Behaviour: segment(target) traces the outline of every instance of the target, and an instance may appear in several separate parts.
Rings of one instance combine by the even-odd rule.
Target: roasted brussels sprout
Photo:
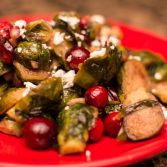
[[[148,67],[147,69],[150,77],[152,81],[157,82],[167,81],[167,63],[163,62],[158,63],[154,64],[153,64]]]
[[[104,55],[102,56],[98,56],[87,59],[82,65],[77,73],[75,77],[74,83],[79,86],[86,89],[94,85],[101,83],[105,84],[110,82],[111,80],[115,75],[119,69],[121,61],[120,58],[120,53],[116,47],[115,46],[112,50],[112,45],[111,47],[107,47],[107,48]]]
[[[37,87],[33,89],[33,93],[34,92],[39,95],[53,101],[59,101],[62,93],[63,93],[63,90],[61,78],[58,78],[53,77],[49,78],[45,80],[42,81]]]
[[[123,122],[123,126],[126,133],[128,137],[129,138],[135,141],[146,139],[147,139],[159,133],[163,125],[165,120],[160,104],[152,94],[144,89],[144,88],[141,87],[127,94],[124,101],[123,102],[123,108],[125,111],[125,116]]]
[[[129,58],[130,59],[134,59],[139,61],[143,63],[145,67],[147,67],[152,64],[159,62],[162,62],[163,61],[161,57],[159,55],[152,53],[148,51],[133,51]]]
[[[135,90],[140,87],[144,87],[146,90],[150,90],[150,84],[149,77],[145,68],[143,64],[140,62],[136,60],[129,60],[125,62],[121,68],[119,73],[117,74],[117,78],[120,89],[119,87],[119,95],[121,95],[123,94],[123,96]],[[121,96],[120,99],[123,100],[123,97]]]
[[[27,24],[26,29],[26,39],[29,41],[39,41],[43,43],[48,42],[50,39],[52,35],[52,28],[46,21],[42,20],[36,20],[38,21],[34,21]]]
[[[50,111],[49,110],[49,108],[55,106],[57,102],[61,100],[61,95],[63,90],[61,80],[60,78],[48,78],[40,83],[37,87],[31,90],[28,94],[15,104],[15,106],[11,108],[11,109],[7,111],[7,115],[9,116],[16,121],[20,123],[24,123],[27,119],[27,118],[35,113],[42,114],[42,112]]]
[[[18,62],[16,61],[14,61],[13,64],[15,68],[16,72],[16,73],[21,80],[24,81],[28,81],[35,82],[35,83],[43,80],[47,78],[48,78],[49,74],[47,71],[41,70],[31,70],[27,68]]]
[[[1,98],[0,103],[0,114],[3,114],[14,105],[23,98],[24,93],[26,88],[13,88],[9,89]]]
[[[58,137],[57,137],[59,149],[60,153],[64,155],[65,154],[76,153],[83,152],[85,148],[87,140],[88,140],[88,131],[92,126],[95,120],[98,115],[98,111],[97,108],[84,104],[74,104],[76,105],[67,106],[61,111],[60,112],[58,116]]]
[[[38,42],[34,42],[22,41],[24,42],[20,42],[15,50],[15,59],[26,67],[26,68],[33,69],[37,70],[40,69],[46,70],[50,64],[50,57],[51,57],[49,49],[47,48],[45,44],[42,44]]]

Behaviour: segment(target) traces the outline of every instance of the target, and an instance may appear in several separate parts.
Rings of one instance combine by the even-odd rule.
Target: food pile
[[[160,132],[164,124],[165,119],[162,109],[162,103],[167,103],[167,92],[165,92],[167,85],[167,64],[158,55],[145,51],[133,51],[121,45],[122,32],[118,27],[109,25],[104,17],[100,15],[85,16],[81,17],[76,12],[60,12],[55,14],[52,21],[39,20],[28,22],[24,20],[18,20],[12,23],[6,21],[0,23],[0,131],[7,134],[19,137],[23,137],[28,145],[33,149],[46,149],[54,145],[61,155],[84,152],[87,142],[98,142],[105,135],[122,140],[129,139],[135,141],[151,138]]]

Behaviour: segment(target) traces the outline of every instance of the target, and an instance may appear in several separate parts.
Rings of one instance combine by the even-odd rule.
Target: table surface
[[[127,24],[134,25],[143,28],[147,29],[158,34],[162,36],[167,36],[167,9],[166,11],[167,4],[166,0],[157,1],[159,0],[101,0],[89,0],[91,1],[85,0],[0,0],[0,18],[9,15],[25,14],[46,13],[53,13],[56,11],[70,11],[72,10],[77,11],[83,15],[86,14],[101,14],[114,20],[118,20],[123,22]],[[167,167],[167,152],[153,158],[137,164],[130,167]]]

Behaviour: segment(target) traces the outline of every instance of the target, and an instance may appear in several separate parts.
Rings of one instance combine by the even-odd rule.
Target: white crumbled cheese
[[[83,41],[84,40],[84,36],[78,33],[74,33],[75,37],[78,38]]]
[[[36,88],[38,86],[30,82],[25,82],[22,84],[24,84],[26,88],[31,88],[29,89],[33,88]]]
[[[130,55],[128,59],[130,60],[134,59],[133,60],[141,61],[141,58],[138,56],[134,56]]]
[[[79,18],[78,18],[74,16],[64,16],[60,15],[58,18],[68,23],[71,27],[75,29],[76,25],[80,22]]]
[[[108,40],[109,43],[110,41],[113,45],[117,46],[120,42],[119,39],[113,36],[110,36]]]
[[[23,97],[27,96],[30,91],[30,88],[26,88],[22,95],[22,97]]]
[[[51,49],[51,47],[46,45],[47,44],[42,44],[43,48],[46,49]]]
[[[55,45],[57,45],[61,44],[64,40],[65,33],[57,32],[56,32],[54,36],[54,37],[53,41]]]
[[[22,95],[22,97],[26,97],[24,96],[28,95],[28,93],[29,93],[31,89],[38,87],[37,86],[30,82],[26,82],[22,83],[24,84],[26,88]]]
[[[8,41],[6,42],[5,42],[4,46],[7,50],[12,52],[13,51],[13,47]]]
[[[115,45],[111,45],[110,48],[112,50],[116,49],[115,48]]]
[[[22,49],[23,48],[18,47],[17,50],[18,53],[21,53]]]
[[[71,62],[72,58],[72,55],[69,55],[66,60],[67,62]]]
[[[87,161],[91,161],[91,152],[88,150],[85,151],[86,159]]]
[[[54,27],[56,25],[55,21],[52,20],[52,21],[47,22],[52,26]]]
[[[100,41],[98,40],[93,40],[91,43],[92,46],[96,47],[100,47],[101,45]]]
[[[68,110],[69,108],[69,106],[67,106],[63,109]]]
[[[26,28],[25,30],[26,25],[26,21],[24,20],[17,20],[14,24],[15,26],[19,28],[20,32],[20,36],[23,38],[25,38],[25,36]]]
[[[92,15],[91,20],[93,22],[99,23],[100,24],[104,24],[106,20],[105,19],[102,15]]]
[[[18,20],[13,24],[16,26],[20,28],[21,29],[26,27],[26,21],[24,20]]]
[[[162,75],[161,74],[157,72],[158,73],[155,73],[154,77],[156,78],[154,79],[161,80],[162,79]]]
[[[74,70],[71,70],[67,72],[63,71],[65,70],[60,69],[51,75],[54,77],[61,77],[62,78],[63,88],[69,88],[74,86],[74,82],[75,72]]]
[[[105,55],[106,51],[106,48],[101,48],[100,50],[96,50],[90,53],[90,58],[97,57],[99,57]]]

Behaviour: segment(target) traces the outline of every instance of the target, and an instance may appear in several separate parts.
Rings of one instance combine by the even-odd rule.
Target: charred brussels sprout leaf
[[[75,84],[81,87],[86,89],[94,85],[96,85],[100,83],[109,83],[110,80],[114,77],[118,70],[119,70],[121,61],[120,58],[120,53],[116,47],[114,47],[114,49],[109,48],[111,47],[107,47],[106,52],[103,56],[96,57],[87,59],[82,65],[80,69],[76,75],[74,80]]]
[[[23,95],[25,91],[25,88],[12,88],[10,89],[5,93],[4,94],[1,98],[0,103],[0,114],[3,114],[14,105],[23,98]]]
[[[29,116],[36,115],[42,115],[44,112],[49,111],[50,107],[51,107],[55,106],[57,102],[61,100],[61,95],[63,90],[61,80],[60,78],[48,78],[40,83],[37,87],[32,90],[24,97],[22,97],[22,99],[16,103],[14,107],[7,111],[7,115],[9,116],[16,121],[20,123],[24,123]]]
[[[153,81],[158,82],[167,81],[167,63],[161,62],[159,63],[150,65],[147,69],[150,76]]]
[[[63,91],[62,83],[61,78],[57,78],[53,77],[51,78],[49,78],[43,81],[34,89],[33,88],[33,92],[34,92],[41,96],[48,98],[50,100],[56,101],[59,100],[61,95]]]
[[[27,68],[32,69],[47,69],[50,63],[50,53],[49,49],[45,47],[45,44],[42,44],[38,42],[31,42],[23,41],[25,42],[20,42],[17,47],[15,51],[15,56],[16,60],[22,64]]]
[[[34,21],[27,24],[26,29],[26,39],[29,41],[39,41],[44,43],[50,40],[52,33],[52,29],[51,27],[46,21],[42,20],[36,20],[38,21]]]
[[[23,81],[29,81],[37,83],[42,80],[46,79],[49,75],[50,74],[46,71],[42,70],[31,70],[27,68],[18,62],[16,61],[14,61],[13,64],[16,70],[16,72],[19,78]]]
[[[58,116],[58,126],[59,130],[57,139],[58,139],[59,150],[61,154],[66,154],[82,152],[85,149],[86,143],[88,139],[88,129],[91,128],[92,125],[94,121],[98,114],[98,112],[96,108],[85,104],[76,104],[68,107],[66,107],[61,111],[60,112]]]

